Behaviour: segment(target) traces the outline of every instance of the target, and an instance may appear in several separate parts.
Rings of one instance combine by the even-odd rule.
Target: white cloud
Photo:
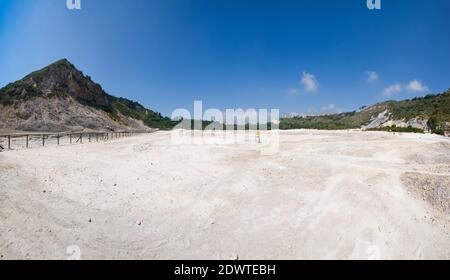
[[[396,83],[384,89],[382,94],[384,95],[382,96],[390,97],[401,92],[402,90],[402,86],[398,83]]]
[[[366,72],[367,78],[367,82],[372,83],[370,82],[374,82],[378,80],[379,80],[379,74],[377,72],[373,71],[368,71]]]
[[[299,89],[295,88],[290,88],[286,91],[290,94],[295,94],[299,93]]]
[[[343,112],[343,109],[338,107],[334,104],[328,104],[330,105],[323,106],[321,109],[321,114],[339,114]]]
[[[292,112],[291,113],[284,115],[283,118],[289,118],[302,117],[306,116],[306,115],[302,113]]]
[[[311,107],[305,112],[293,112],[286,115],[284,116],[288,118],[296,117],[317,116],[329,115],[342,113],[344,110],[334,104],[329,104],[327,105],[321,106],[320,109],[314,108],[316,107]]]
[[[424,92],[429,91],[429,88],[425,85],[424,85],[419,81],[415,79],[408,84],[407,88],[409,91],[418,92]]]
[[[320,109],[323,111],[329,112],[327,111],[332,111],[337,107],[333,104],[328,104],[330,105],[324,106]]]
[[[305,72],[303,72],[302,76],[301,81],[300,81],[303,86],[305,91],[310,92],[316,92],[318,89],[319,84],[315,76],[315,75]]]

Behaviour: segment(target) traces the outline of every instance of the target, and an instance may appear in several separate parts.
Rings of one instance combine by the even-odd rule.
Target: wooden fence
[[[120,132],[92,132],[88,133],[83,132],[77,133],[63,133],[21,134],[0,134],[0,150],[12,150],[18,148],[24,148],[28,149],[32,146],[34,147],[39,146],[44,147],[50,145],[57,145],[55,146],[64,145],[81,144],[85,143],[106,141],[116,139],[134,136],[139,134],[143,134],[146,132],[131,132],[124,131]]]

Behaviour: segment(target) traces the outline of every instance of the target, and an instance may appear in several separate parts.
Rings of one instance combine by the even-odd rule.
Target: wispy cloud
[[[322,106],[321,111],[322,114],[338,114],[343,112],[343,109],[339,108],[334,104],[329,104],[325,106]]]
[[[307,112],[293,112],[285,115],[284,117],[287,118],[299,117],[314,116],[330,115],[335,114],[339,114],[343,112],[343,109],[338,107],[334,104],[323,105],[320,109],[317,109],[313,107],[309,108]]]
[[[408,90],[414,92],[419,92],[421,93],[429,91],[429,88],[425,85],[424,85],[419,81],[415,79],[409,83],[407,87]]]
[[[402,91],[402,86],[398,83],[396,83],[384,89],[382,94],[383,96],[390,97],[399,93]]]
[[[410,82],[411,83],[405,84],[396,83],[387,87],[383,90],[382,95],[386,97],[391,97],[402,92],[402,91],[407,90],[408,92],[421,93],[428,92],[429,90],[428,86],[425,85],[417,79],[415,79]]]
[[[322,106],[321,110],[324,111],[328,111],[333,110],[337,107],[333,104],[330,104],[326,106]]]
[[[367,78],[367,82],[371,83],[379,80],[379,74],[377,72],[373,71],[366,71]]]
[[[319,84],[315,76],[315,75],[305,72],[303,72],[302,76],[301,81],[300,81],[303,86],[305,91],[310,92],[315,92],[318,90]]]
[[[288,88],[287,91],[287,93],[294,95],[299,93],[301,91],[297,88]]]

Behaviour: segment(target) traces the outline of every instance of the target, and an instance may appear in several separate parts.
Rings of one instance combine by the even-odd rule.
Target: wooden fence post
[[[26,147],[28,150],[29,146],[29,135],[26,135]]]
[[[12,149],[11,148],[11,137],[12,136],[8,135],[8,150]]]

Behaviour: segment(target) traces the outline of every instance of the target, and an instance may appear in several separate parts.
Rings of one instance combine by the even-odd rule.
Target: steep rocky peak
[[[62,59],[40,70],[33,72],[25,77],[22,81],[29,83],[44,83],[50,81],[54,83],[66,83],[71,80],[75,79],[82,83],[83,78],[88,78],[72,64],[66,59]]]

